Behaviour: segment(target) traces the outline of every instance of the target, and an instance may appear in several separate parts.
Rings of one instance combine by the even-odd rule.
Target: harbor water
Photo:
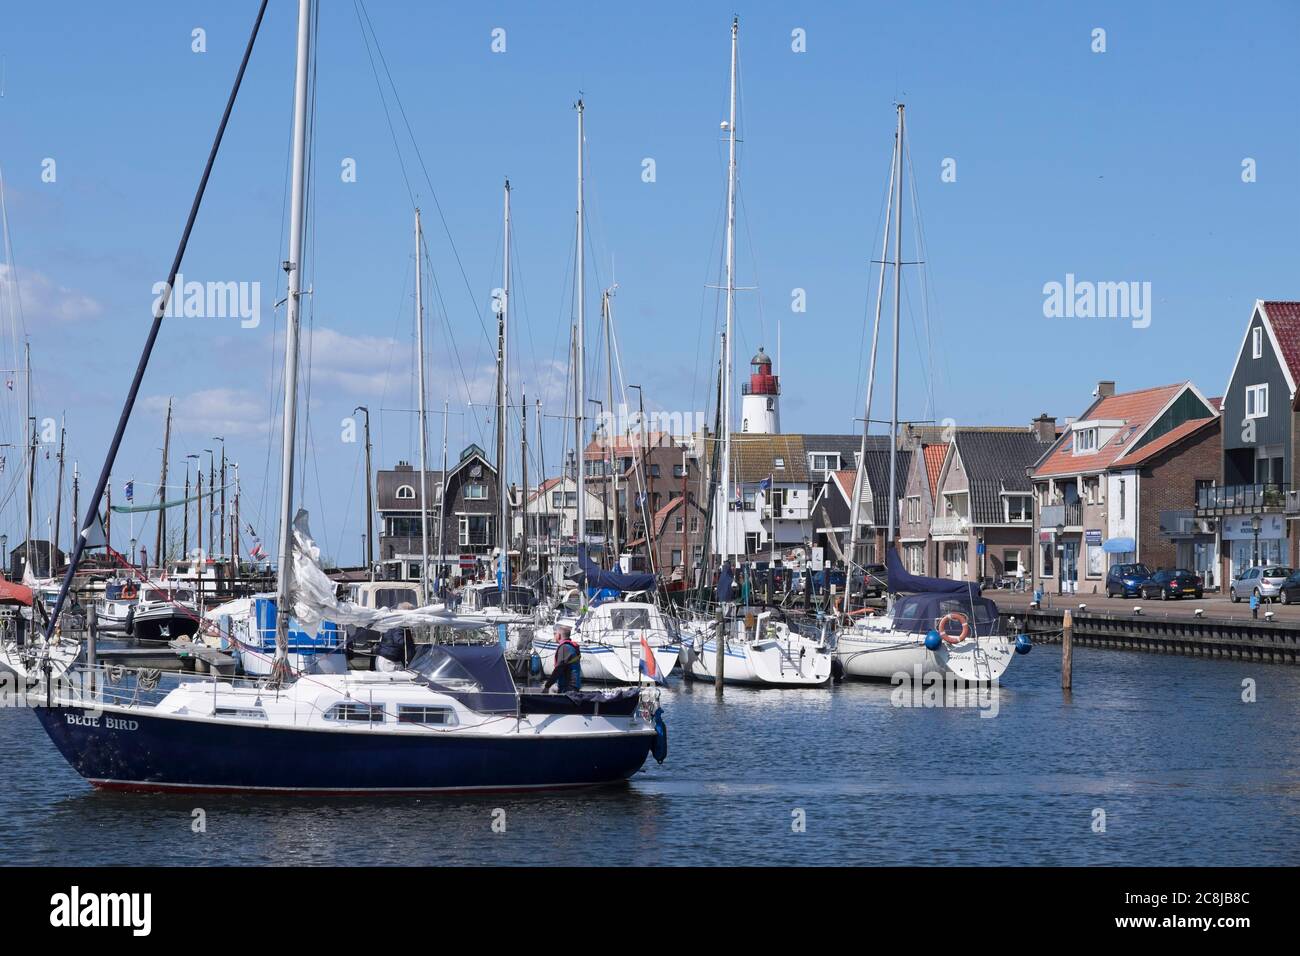
[[[1074,690],[1067,699],[1059,687],[1059,648],[1040,647],[1016,660],[994,696],[934,707],[936,695],[905,694],[887,685],[848,683],[823,689],[778,691],[729,687],[720,702],[710,685],[672,683],[662,695],[670,733],[670,755],[662,767],[652,762],[626,786],[598,791],[384,799],[301,799],[203,795],[170,796],[97,793],[64,764],[29,711],[0,709],[0,863],[37,865],[477,864],[856,865],[930,864],[1243,865],[1300,864],[1300,668],[1082,648],[1075,650]]]

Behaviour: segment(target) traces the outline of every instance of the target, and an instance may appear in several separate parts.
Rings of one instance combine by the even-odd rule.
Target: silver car
[[[1291,574],[1293,569],[1278,565],[1266,565],[1245,569],[1230,585],[1230,598],[1233,603],[1238,602],[1252,594],[1257,594],[1261,601],[1271,600],[1276,601],[1280,594],[1281,586]]]

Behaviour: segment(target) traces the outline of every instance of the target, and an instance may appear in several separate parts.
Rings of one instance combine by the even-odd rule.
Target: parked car
[[[1275,600],[1279,598],[1281,587],[1292,574],[1294,569],[1278,565],[1265,565],[1245,569],[1230,585],[1230,600],[1236,603],[1253,594],[1257,594],[1261,601]]]
[[[855,590],[858,595],[865,598],[879,597],[887,591],[887,570],[884,564],[872,564],[865,566],[861,572],[854,572],[854,580]]]
[[[1296,570],[1286,579],[1279,589],[1279,597],[1281,604],[1288,605],[1295,603],[1300,603],[1300,570]]]
[[[1166,600],[1190,596],[1200,599],[1203,595],[1203,583],[1200,577],[1185,569],[1159,570],[1142,583],[1139,590],[1142,597],[1147,600],[1155,598]]]
[[[1151,571],[1143,564],[1136,563],[1132,564],[1118,564],[1111,567],[1107,576],[1105,588],[1107,597],[1135,597],[1141,595],[1141,587],[1152,575]]]

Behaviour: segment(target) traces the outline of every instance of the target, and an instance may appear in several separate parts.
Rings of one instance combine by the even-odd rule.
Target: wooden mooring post
[[[715,681],[715,694],[718,698],[723,696],[725,657],[725,630],[724,613],[721,605],[719,605],[716,620]]]
[[[1061,689],[1068,691],[1072,689],[1072,650],[1073,628],[1072,613],[1070,609],[1064,609],[1062,625]]]

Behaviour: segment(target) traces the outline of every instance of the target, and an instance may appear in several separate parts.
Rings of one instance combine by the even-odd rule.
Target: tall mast
[[[583,101],[579,99],[576,105],[578,116],[578,180],[577,203],[576,299],[577,321],[574,348],[575,382],[575,450],[577,493],[577,515],[576,544],[581,549],[586,541],[585,431],[585,356],[584,352],[585,332],[585,267],[584,254],[585,238],[584,215],[584,156],[585,134]]]
[[[35,484],[34,480],[36,451],[36,424],[33,412],[30,342],[25,344],[25,422],[28,433],[24,448],[27,470],[26,533],[24,551],[24,561],[25,569],[30,566],[33,525],[34,492]]]
[[[155,560],[163,567],[163,552],[166,542],[166,509],[169,452],[172,415],[172,401],[170,397],[165,421],[164,440],[160,472],[159,495],[160,508],[158,516],[155,555]]]
[[[422,227],[419,207],[415,211],[415,303],[418,363],[418,413],[420,472],[420,508],[422,555],[420,581],[420,596],[422,605],[428,604],[428,581],[429,559],[427,485],[427,447],[424,329],[422,299]]]
[[[440,562],[446,561],[445,537],[447,460],[448,440],[448,401],[444,398],[442,445],[442,469],[440,477],[441,490],[439,496],[439,525],[438,548]]]
[[[52,577],[55,573],[53,558],[57,552],[61,536],[61,526],[64,476],[65,468],[65,449],[66,429],[65,424],[61,420],[60,431],[60,439],[58,457],[58,478],[56,488],[56,503],[53,515],[53,524],[50,573]]]
[[[902,158],[904,143],[904,105],[900,102],[897,107],[897,142],[894,173],[895,203],[894,293],[892,397],[890,443],[889,517],[886,549],[893,549],[897,516],[896,486],[897,482],[897,442],[898,428],[900,300],[901,287]]]
[[[866,395],[861,445],[854,481],[853,498],[850,507],[850,541],[848,554],[850,585],[853,565],[856,561],[856,550],[858,542],[859,516],[863,491],[868,434],[870,429],[877,355],[890,229],[894,212],[894,161],[891,160],[890,174],[885,225],[882,238],[882,247]],[[846,589],[845,612],[852,610],[853,589],[849,585]],[[896,138],[894,149],[896,158],[899,145]]]
[[[612,501],[612,559],[617,564],[619,557],[619,505],[617,495],[616,459],[613,434],[610,425],[615,422],[612,354],[613,350],[611,301],[613,289],[606,289],[602,297],[602,310],[604,315],[607,368],[607,408],[605,434],[605,440],[608,445],[609,473],[607,486],[610,490],[608,500]]]
[[[509,505],[507,464],[508,418],[508,314],[510,290],[510,184],[508,178],[504,184],[503,213],[503,281],[499,316],[497,421],[498,523],[497,543],[499,548],[498,569],[498,587],[504,591],[508,587],[510,578],[508,551],[509,533]]]
[[[528,515],[528,443],[527,432],[528,428],[527,413],[526,391],[521,385],[521,503],[523,507],[522,528],[519,551],[519,570],[521,583],[524,583],[528,567],[527,519]]]
[[[289,243],[284,267],[287,275],[287,295],[280,517],[277,580],[276,650],[275,671],[283,677],[288,669],[288,623],[291,604],[291,581],[293,557],[293,492],[298,380],[300,310],[305,244],[308,91],[313,0],[299,0],[292,148],[292,172]]]
[[[726,320],[723,348],[722,389],[722,459],[720,467],[721,486],[724,505],[721,524],[723,539],[720,557],[726,561],[731,555],[731,486],[730,482],[731,458],[732,381],[735,268],[736,169],[736,153],[737,72],[738,54],[738,17],[734,17],[732,27],[730,73],[730,111],[727,125],[729,149],[727,199],[726,246]]]
[[[359,405],[353,412],[363,412],[365,416],[364,434],[365,446],[364,450],[366,474],[366,545],[365,558],[369,580],[374,581],[374,562],[373,558],[374,540],[374,505],[372,485],[372,451],[369,414],[368,407]]]

